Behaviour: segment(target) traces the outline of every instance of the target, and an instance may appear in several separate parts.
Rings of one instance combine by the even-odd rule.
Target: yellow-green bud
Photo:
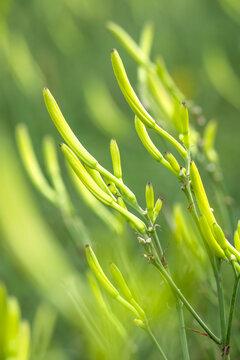
[[[180,172],[180,167],[175,157],[169,152],[165,152],[165,157],[166,159],[170,164],[177,174],[181,173]]]
[[[154,193],[152,184],[149,181],[146,186],[146,202],[149,218],[150,216],[151,221],[153,221],[154,199]]]
[[[205,215],[209,225],[212,226],[212,224],[216,222],[216,220],[210,207],[205,190],[203,186],[201,178],[197,168],[194,162],[192,161],[191,160],[190,167],[190,173],[191,185],[193,189],[194,193],[200,212]]]
[[[224,234],[222,229],[221,228],[217,223],[213,223],[212,230],[213,228],[213,234],[214,236],[221,248],[225,250],[227,247],[227,241]]]
[[[141,233],[145,232],[146,230],[146,226],[143,222],[143,221],[138,218],[138,217],[131,213],[126,209],[119,205],[113,202],[111,205],[112,209],[113,208],[123,215],[129,222],[129,223],[133,229]]]
[[[210,120],[206,126],[203,138],[203,148],[208,159],[213,162],[217,162],[218,158],[218,156],[214,148],[214,144],[216,135],[217,127],[217,122],[214,120]]]
[[[86,251],[86,255],[88,263],[91,269],[101,284],[111,297],[116,298],[119,294],[119,293],[106,276],[103,271],[91,246],[87,245],[86,245],[85,249]]]
[[[121,90],[126,100],[133,111],[138,118],[148,127],[152,127],[155,125],[155,121],[145,109],[139,100],[132,87],[129,81],[124,67],[121,59],[116,49],[113,49],[111,53],[111,57],[113,69],[117,80]]]
[[[240,238],[238,230],[237,229],[234,233],[234,244],[237,251],[240,252]]]
[[[116,284],[117,284],[119,288],[126,300],[131,301],[132,297],[133,298],[132,294],[125,281],[122,274],[118,268],[114,263],[112,263],[108,266],[110,266],[110,269]]]
[[[237,229],[239,237],[240,237],[240,220],[238,220]]]
[[[90,167],[95,168],[98,163],[96,159],[85,149],[76,137],[66,121],[57,104],[54,98],[50,92],[46,87],[43,91],[44,100],[48,111],[57,129],[62,137],[66,142],[75,154],[85,163]]]
[[[57,198],[55,191],[51,188],[43,174],[41,170],[33,149],[32,143],[27,128],[24,124],[19,124],[16,129],[16,138],[19,150],[23,163],[28,174],[31,180],[37,189],[49,200],[54,203],[56,202]]]
[[[161,162],[163,158],[163,156],[153,143],[149,136],[145,127],[142,121],[136,116],[135,119],[135,127],[138,135],[143,144],[146,149],[150,154],[153,158],[159,162]]]
[[[117,143],[115,139],[112,139],[110,143],[110,151],[112,160],[113,168],[114,175],[119,179],[123,178],[122,177],[122,172],[121,165],[120,154],[119,149]]]
[[[99,172],[96,170],[85,165],[85,167],[87,171],[99,187],[106,193],[112,197],[115,202],[116,200],[106,184],[102,178]]]
[[[106,26],[109,31],[115,36],[126,49],[129,53],[135,60],[138,63],[145,66],[149,66],[150,62],[148,58],[145,53],[138,45],[128,34],[125,30],[118,25],[112,22],[107,22]]]
[[[76,174],[89,191],[99,200],[103,203],[109,206],[111,206],[113,199],[100,188],[95,182],[84,167],[79,160],[68,146],[64,144],[61,144],[61,149],[70,165]]]
[[[161,210],[162,206],[162,200],[159,198],[158,198],[155,205],[153,212],[153,221],[155,222],[156,219],[158,215]]]
[[[127,209],[126,205],[121,196],[118,196],[117,199],[118,206],[119,205],[125,209]]]
[[[187,107],[185,102],[183,102],[180,106],[180,111],[179,113],[180,119],[182,126],[181,125],[183,138],[182,140],[186,148],[187,149],[188,149],[190,144],[189,139],[189,116]]]
[[[226,257],[223,250],[219,245],[213,235],[209,225],[205,216],[206,215],[201,214],[199,218],[199,223],[202,234],[204,237],[205,241],[211,250],[212,250],[216,257],[220,258],[224,258]]]

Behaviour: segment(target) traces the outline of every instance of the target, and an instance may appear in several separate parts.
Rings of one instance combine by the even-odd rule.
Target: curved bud
[[[96,159],[86,150],[76,137],[75,135],[66,121],[50,91],[46,88],[44,88],[43,93],[45,103],[50,116],[60,134],[75,154],[85,163],[90,167],[95,168],[98,163]]]
[[[137,63],[138,63],[145,66],[149,66],[151,65],[150,61],[146,55],[146,54],[138,45],[128,34],[125,30],[118,25],[112,22],[107,22],[106,27],[120,42]]]
[[[180,167],[175,157],[169,152],[165,152],[165,157],[168,162],[169,162],[171,166],[178,175],[180,172]]]
[[[183,139],[182,139],[184,146],[185,144],[186,149],[188,149],[190,144],[189,133],[189,116],[187,107],[185,102],[182,102],[181,106],[180,104],[180,111],[179,113],[181,124]]]
[[[145,233],[146,229],[146,226],[143,221],[138,218],[138,217],[131,213],[126,209],[119,205],[113,202],[111,205],[111,207],[118,211],[120,213],[128,220],[131,227],[135,230],[141,233]]]
[[[96,170],[85,165],[85,167],[87,171],[99,187],[106,193],[112,197],[115,202],[116,200],[106,184],[102,178],[99,172],[99,171]]]
[[[118,205],[119,205],[125,209],[127,210],[127,209],[126,205],[121,196],[119,196],[118,195],[117,200]]]
[[[51,188],[43,174],[41,170],[38,162],[35,155],[30,137],[27,128],[24,124],[19,124],[16,129],[16,138],[19,150],[23,163],[28,174],[31,180],[37,189],[49,200],[55,204],[57,200],[56,192]]]
[[[237,229],[234,233],[234,244],[237,251],[240,252],[240,239],[238,230]]]
[[[86,244],[85,250],[88,263],[91,269],[101,284],[111,297],[116,298],[119,294],[119,293],[106,276],[103,271],[91,246],[87,245]]]
[[[150,216],[151,221],[153,221],[153,217],[154,203],[154,193],[152,184],[149,181],[146,186],[146,202],[149,218]]]
[[[203,148],[208,159],[213,162],[217,162],[218,158],[218,156],[215,150],[214,149],[214,144],[216,135],[217,127],[217,122],[214,120],[210,120],[207,124],[205,128],[203,139]]]
[[[111,206],[113,199],[100,188],[95,182],[84,167],[76,156],[68,146],[64,144],[61,144],[61,149],[70,165],[76,174],[89,191],[99,200],[103,203],[109,206]]]
[[[197,168],[194,162],[192,161],[191,160],[190,167],[190,173],[191,185],[194,191],[194,193],[200,212],[205,215],[209,225],[212,226],[212,224],[216,222],[216,220],[210,207],[205,190],[203,186],[201,178]]]
[[[213,234],[218,243],[221,247],[221,248],[225,250],[227,247],[227,241],[224,234],[222,229],[221,228],[217,223],[213,223],[212,230],[213,228]]]
[[[122,274],[118,268],[114,263],[111,263],[109,266],[115,282],[118,286],[123,295],[126,299],[126,300],[131,301],[132,297],[133,298],[132,294],[125,281]]]
[[[146,149],[150,154],[153,158],[159,162],[161,162],[163,158],[163,156],[153,143],[149,136],[145,127],[142,121],[136,116],[135,119],[135,127],[138,135],[143,144]]]
[[[155,205],[153,212],[153,221],[154,223],[158,215],[161,210],[162,206],[162,200],[159,198],[158,198]]]
[[[126,100],[133,111],[146,126],[151,127],[149,128],[154,127],[155,123],[155,121],[145,109],[138,98],[133,89],[129,81],[124,67],[121,59],[116,49],[113,49],[111,53],[111,57],[113,69],[117,80],[121,90]]]
[[[120,154],[119,149],[117,143],[115,139],[112,139],[110,143],[110,151],[112,160],[113,168],[114,175],[119,179],[123,178],[122,177],[122,172],[121,165]]]
[[[226,258],[226,257],[223,250],[219,245],[215,239],[213,235],[209,225],[205,216],[206,215],[201,214],[199,218],[199,223],[201,231],[201,232],[205,240],[205,241],[211,250],[212,250],[216,257],[221,258]]]

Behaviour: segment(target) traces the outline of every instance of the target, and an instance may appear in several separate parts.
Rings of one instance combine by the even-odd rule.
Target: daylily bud
[[[165,157],[166,159],[170,164],[177,174],[181,173],[180,172],[180,167],[175,157],[169,152],[165,152]]]
[[[106,26],[109,31],[118,39],[130,54],[138,63],[142,65],[147,66],[151,65],[151,64],[148,58],[145,53],[138,45],[128,34],[127,32],[118,25],[112,22],[107,22]]]
[[[124,297],[129,301],[133,298],[132,294],[125,281],[122,274],[118,268],[114,263],[112,263],[108,266],[110,266],[110,269],[116,284],[117,284]]]
[[[117,80],[122,92],[125,97],[126,100],[133,111],[145,125],[149,127],[153,127],[155,125],[155,121],[145,109],[142,105],[134,91],[129,81],[124,67],[121,59],[116,49],[113,49],[111,55],[113,69]]]
[[[20,123],[16,129],[16,137],[19,150],[23,163],[28,174],[31,180],[37,189],[49,200],[54,203],[56,202],[57,198],[55,191],[51,188],[43,174],[41,170],[38,162],[35,155],[30,137],[26,126]]]
[[[221,248],[225,250],[227,247],[227,241],[224,234],[222,229],[221,228],[217,223],[213,223],[212,230],[213,228],[213,234],[218,243],[221,247]]]
[[[183,102],[180,107],[180,110],[179,115],[182,126],[183,142],[186,148],[187,149],[188,149],[190,144],[189,141],[189,116],[187,107],[185,102]]]
[[[149,218],[150,216],[151,221],[153,221],[153,217],[154,203],[154,193],[152,184],[149,181],[146,186],[146,202]]]
[[[87,245],[86,245],[85,249],[86,251],[86,255],[88,263],[91,269],[101,284],[111,297],[115,298],[120,294],[117,290],[111,283],[104,273],[91,246]]]
[[[238,230],[237,229],[234,233],[234,244],[237,251],[240,252],[240,238]]]
[[[201,230],[202,234],[204,237],[205,241],[211,250],[212,250],[216,257],[220,258],[224,258],[226,257],[222,248],[221,248],[216,240],[213,235],[209,225],[205,216],[206,215],[201,214],[199,218],[199,223]]]
[[[115,176],[119,179],[123,178],[122,177],[122,172],[121,165],[120,154],[119,149],[117,143],[115,139],[112,139],[110,143],[110,149],[112,161],[113,167],[113,171]]]
[[[153,221],[154,223],[158,215],[161,210],[162,206],[162,200],[159,198],[158,198],[155,205],[153,212]]]
[[[190,173],[191,185],[194,191],[194,195],[195,195],[200,212],[205,215],[209,225],[212,226],[212,224],[216,222],[216,220],[210,207],[205,190],[203,186],[201,178],[197,168],[194,162],[192,161],[191,160],[190,167]]]
[[[96,159],[85,149],[76,137],[63,116],[54,98],[48,89],[44,87],[43,94],[45,103],[48,111],[56,127],[63,138],[75,154],[85,163],[90,167],[95,168],[98,163]]]
[[[103,191],[96,183],[89,174],[79,160],[68,146],[64,144],[61,144],[61,149],[72,168],[76,174],[91,193],[99,200],[105,204],[109,206],[112,204],[113,200],[110,196]]]
[[[162,161],[163,157],[163,156],[153,143],[149,136],[145,127],[142,121],[138,119],[137,115],[135,118],[135,124],[136,130],[140,139],[147,150],[154,159],[160,162]]]

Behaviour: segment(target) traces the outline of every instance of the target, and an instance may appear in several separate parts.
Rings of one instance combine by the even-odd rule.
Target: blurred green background
[[[230,0],[209,1],[205,0],[178,0],[141,2],[136,0],[115,1],[111,0],[36,0],[28,1],[0,0],[0,150],[1,167],[0,180],[0,248],[0,280],[6,285],[8,292],[18,298],[22,309],[23,317],[33,323],[40,303],[44,302],[53,307],[48,311],[58,314],[53,337],[44,359],[105,359],[107,352],[98,352],[94,346],[101,335],[116,344],[115,355],[109,354],[109,358],[130,359],[156,358],[156,354],[142,334],[133,327],[131,316],[125,320],[125,311],[112,304],[113,309],[116,307],[129,333],[128,341],[121,339],[107,327],[101,326],[100,316],[91,297],[85,274],[86,268],[82,249],[77,253],[59,210],[46,201],[34,188],[26,175],[19,157],[14,134],[16,125],[21,121],[28,126],[39,162],[43,167],[42,140],[46,134],[52,134],[57,144],[61,141],[46,111],[42,96],[42,89],[45,85],[51,90],[66,118],[83,144],[106,168],[111,169],[109,142],[112,137],[116,138],[121,152],[125,183],[134,190],[140,202],[144,205],[145,183],[152,180],[157,195],[164,197],[166,208],[171,208],[174,202],[182,199],[182,194],[178,190],[176,180],[154,162],[143,148],[134,130],[132,113],[125,102],[113,74],[110,59],[110,48],[117,48],[123,60],[132,83],[136,84],[136,64],[105,28],[106,21],[110,20],[120,24],[137,42],[144,23],[151,21],[154,27],[152,58],[159,54],[163,57],[171,74],[180,88],[187,97],[203,108],[203,112],[207,119],[216,119],[219,124],[216,144],[224,174],[227,193],[233,200],[234,213],[237,220],[240,197],[238,180],[240,176],[239,157],[240,59],[240,6],[238,1]],[[129,231],[123,236],[116,236],[78,197],[69,179],[61,154],[59,154],[62,171],[69,192],[78,214],[87,228],[97,252],[105,265],[113,260],[118,263],[136,292],[154,316],[164,309],[160,322],[155,329],[163,344],[169,344],[169,336],[173,337],[169,349],[172,359],[179,358],[177,343],[178,330],[172,317],[171,302],[163,291],[161,282],[151,269],[147,269],[133,234]],[[194,359],[215,358],[206,339],[196,339],[196,335],[190,334],[190,347],[194,354],[194,344],[203,342],[205,351],[204,357],[196,351]],[[82,297],[87,304],[92,320],[96,319],[97,330],[87,328],[88,321],[83,320]],[[197,304],[204,295],[204,285],[191,295]],[[163,238],[168,236],[168,230],[163,225],[162,232]],[[194,273],[194,267],[189,265],[187,275]],[[203,300],[200,306],[207,317],[206,309]],[[148,275],[152,278],[149,286],[141,285],[147,283]],[[194,275],[192,281],[189,291],[194,288]],[[125,254],[119,260],[118,253]],[[35,357],[42,358],[41,351]]]

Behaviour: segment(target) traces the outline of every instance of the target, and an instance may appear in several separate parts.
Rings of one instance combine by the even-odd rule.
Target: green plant
[[[152,264],[172,292],[178,313],[182,354],[185,360],[190,358],[183,310],[186,309],[200,326],[200,330],[193,331],[208,337],[221,350],[223,359],[230,359],[230,345],[232,324],[240,271],[240,223],[234,234],[234,246],[227,240],[222,228],[219,224],[211,207],[197,166],[197,162],[208,171],[218,197],[220,213],[225,225],[228,221],[227,210],[224,203],[222,188],[222,176],[217,153],[214,147],[216,128],[216,122],[208,122],[202,135],[189,119],[199,118],[202,113],[193,103],[186,103],[185,98],[174,82],[160,57],[153,63],[149,57],[152,35],[151,26],[144,27],[139,46],[134,42],[125,31],[115,24],[110,23],[106,26],[120,41],[138,65],[138,78],[140,86],[141,99],[135,94],[117,50],[112,50],[111,56],[113,69],[120,88],[135,117],[135,127],[140,140],[153,159],[162,165],[175,176],[186,199],[185,206],[175,205],[172,218],[168,219],[172,226],[172,234],[178,242],[183,242],[192,259],[195,255],[204,270],[211,267],[216,283],[220,329],[218,333],[212,330],[195,309],[179,287],[173,264],[169,265],[169,260],[158,234],[157,218],[162,206],[161,199],[154,200],[154,191],[150,182],[146,186],[146,207],[140,206],[135,194],[123,181],[119,149],[115,140],[111,140],[110,149],[113,166],[113,173],[104,168],[85,148],[76,137],[63,116],[54,98],[48,89],[44,89],[43,94],[47,109],[55,125],[66,144],[59,144],[71,170],[71,174],[83,193],[92,199],[96,199],[100,202],[94,202],[93,209],[111,227],[117,232],[121,234],[121,221],[109,211],[103,216],[102,204],[112,209],[123,218],[135,232],[139,243],[143,248],[147,263]],[[88,264],[99,282],[107,293],[115,300],[134,314],[134,323],[148,333],[157,347],[162,358],[167,359],[167,355],[152,332],[146,310],[141,307],[130,290],[121,272],[114,264],[109,265],[118,290],[105,274],[91,246],[86,244],[86,253]],[[58,170],[53,172],[52,164],[57,164],[56,156],[52,157],[48,154],[46,158],[55,160],[47,162],[54,189],[49,189],[30,154],[34,153],[29,145],[27,131],[19,127],[18,132],[19,147],[26,166],[35,184],[47,198],[63,210],[63,217],[75,218],[74,211],[69,211],[70,206]],[[222,277],[222,263],[228,264],[232,268],[233,278],[232,294],[228,314],[226,314]],[[92,282],[93,292],[101,307],[122,334],[124,333],[117,319],[109,313],[96,284]],[[157,134],[164,140],[164,146],[167,151],[163,155],[150,136],[150,132]],[[194,222],[183,212],[186,207]],[[86,239],[80,231],[77,235],[83,236],[83,242],[86,243]]]

